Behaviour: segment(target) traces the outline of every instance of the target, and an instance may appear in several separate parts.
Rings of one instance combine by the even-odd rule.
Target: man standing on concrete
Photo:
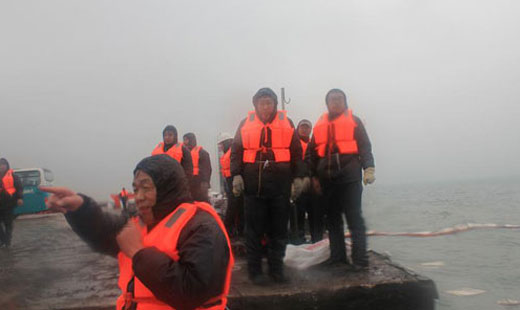
[[[323,212],[317,200],[318,196],[311,188],[302,193],[294,202],[295,211],[291,217],[292,244],[301,244],[306,242],[305,235],[305,219],[307,215],[309,229],[312,243],[322,240],[323,236]],[[302,147],[303,153],[305,154],[309,143],[312,130],[312,123],[308,120],[304,119],[299,122],[296,130]]]
[[[0,247],[9,247],[11,244],[14,216],[13,212],[15,207],[23,205],[23,187],[19,178],[15,175],[10,167],[8,162],[5,158],[1,158],[0,161],[0,236]]]
[[[197,145],[197,140],[195,134],[190,132],[183,136],[184,145],[190,150],[193,167],[193,174],[190,186],[193,199],[197,201],[204,201],[209,202],[208,193],[210,186],[210,182],[212,170],[211,165],[210,157],[208,152],[200,146]]]
[[[329,235],[331,255],[326,264],[348,263],[345,246],[342,213],[346,216],[348,227],[352,236],[352,251],[351,256],[355,269],[364,269],[368,268],[366,229],[361,209],[361,198],[364,184],[372,184],[375,180],[375,167],[369,138],[363,124],[358,117],[354,116],[348,107],[345,93],[339,89],[331,89],[326,96],[326,102],[328,113],[323,114],[315,125],[313,137],[307,149],[306,158],[313,174],[313,186],[316,191],[323,191],[324,199],[326,203],[326,212]]]
[[[275,282],[285,282],[283,263],[287,241],[288,203],[291,192],[291,183],[293,179],[293,186],[296,198],[303,190],[304,186],[305,169],[303,165],[301,145],[297,136],[294,131],[294,126],[291,120],[287,118],[285,111],[277,111],[277,95],[269,88],[262,88],[253,96],[254,111],[249,112],[248,116],[240,124],[233,142],[231,152],[231,174],[233,178],[233,192],[237,196],[244,192],[246,231],[246,246],[249,276],[252,282],[259,285],[266,284],[269,279],[262,274],[262,240],[267,234],[267,241],[269,274]]]

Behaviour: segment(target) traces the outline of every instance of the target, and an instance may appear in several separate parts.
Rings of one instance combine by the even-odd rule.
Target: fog
[[[162,129],[168,124],[175,124],[181,137],[186,132],[195,132],[199,143],[212,154],[214,188],[218,187],[218,166],[215,143],[219,132],[233,132],[252,107],[251,98],[260,87],[271,87],[279,94],[282,86],[291,101],[286,110],[295,123],[306,117],[314,123],[325,110],[324,96],[330,88],[342,88],[347,94],[350,107],[364,122],[372,142],[376,165],[376,184],[482,179],[520,176],[520,53],[518,1],[301,1],[136,1],[62,0],[32,1],[0,0],[0,156],[8,159],[13,167],[46,167],[54,172],[57,185],[66,185],[102,200],[123,186],[130,187],[133,169],[138,161],[149,154],[162,137]]]

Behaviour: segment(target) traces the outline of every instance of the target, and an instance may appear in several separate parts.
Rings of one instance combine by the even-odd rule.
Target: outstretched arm
[[[97,203],[89,197],[75,192],[65,187],[42,187],[40,189],[51,194],[47,202],[48,209],[64,213],[67,220],[73,230],[95,251],[112,256],[116,256],[120,249],[117,242],[116,237],[125,225],[128,218],[119,215],[103,212]]]

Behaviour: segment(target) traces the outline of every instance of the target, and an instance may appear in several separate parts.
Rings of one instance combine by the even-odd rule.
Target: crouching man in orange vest
[[[117,310],[137,309],[142,310],[199,309],[225,310],[231,277],[231,273],[234,262],[228,237],[222,222],[213,208],[205,202],[193,202],[184,172],[179,163],[166,155],[158,155],[143,159],[134,170],[133,186],[138,213],[137,217],[128,219],[124,217],[102,212],[99,206],[90,198],[66,188],[41,187],[42,190],[52,193],[48,201],[49,208],[65,213],[65,217],[75,232],[95,250],[118,258],[120,273],[118,284],[123,293],[117,300]]]
[[[291,183],[293,181],[294,197],[298,196],[303,190],[305,186],[305,169],[302,159],[302,148],[298,138],[294,131],[294,126],[291,120],[287,118],[285,111],[277,111],[277,96],[270,88],[262,88],[253,96],[254,111],[249,112],[248,116],[240,124],[232,144],[230,157],[231,163],[231,174],[233,178],[233,192],[237,196],[244,192],[246,238],[246,248],[249,277],[254,284],[262,285],[270,281],[262,272],[262,255],[263,251],[262,240],[267,235],[269,275],[276,282],[285,282],[283,263],[287,241],[287,235],[289,199],[291,195]]]
[[[345,214],[352,241],[352,250],[351,257],[355,270],[364,270],[368,268],[366,229],[361,209],[361,198],[363,189],[362,180],[365,185],[375,182],[375,169],[371,146],[367,133],[361,121],[348,109],[346,95],[341,89],[331,89],[326,96],[326,104],[329,111],[321,116],[314,127],[313,136],[307,148],[306,160],[314,177],[313,185],[316,192],[323,192],[329,235],[331,255],[326,264],[348,264],[344,238],[344,227],[342,214]]]

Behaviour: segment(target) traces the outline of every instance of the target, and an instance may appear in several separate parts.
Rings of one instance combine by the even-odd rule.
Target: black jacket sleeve
[[[370,140],[363,124],[359,118],[354,116],[354,119],[357,125],[354,131],[354,137],[357,143],[358,147],[359,156],[362,168],[365,169],[369,167],[375,167],[374,158],[372,153],[372,149]]]
[[[195,309],[211,298],[221,294],[224,288],[227,267],[230,257],[229,249],[225,235],[211,215],[204,211],[199,210],[182,231],[178,243],[179,255],[180,259],[177,263],[166,254],[153,247],[145,248],[136,253],[133,258],[133,270],[137,278],[150,289],[157,298],[179,310],[190,309]]]
[[[292,174],[293,178],[300,177],[304,177],[307,175],[305,166],[302,160],[302,147],[295,128],[292,138],[290,146],[291,160],[291,166]],[[294,127],[293,121],[289,119],[290,123],[293,129]]]
[[[315,176],[317,175],[316,171],[319,159],[318,155],[316,151],[316,145],[315,140],[313,135],[312,137],[307,147],[307,148],[304,159],[306,164],[309,171],[308,171],[311,176]]]
[[[231,146],[230,163],[231,174],[233,178],[236,175],[241,175],[243,171],[243,153],[244,151],[242,141],[241,133],[241,129],[245,123],[246,119],[241,121],[241,122],[237,130]]]
[[[204,149],[201,149],[199,153],[199,175],[202,182],[206,182],[209,183],[211,179],[212,170],[210,157],[208,152]]]
[[[15,200],[22,199],[23,197],[23,185],[19,177],[15,174],[13,174],[13,184],[16,190],[16,191],[13,197]]]
[[[66,213],[65,216],[72,229],[95,251],[116,257],[120,250],[116,240],[116,236],[126,223],[128,218],[119,215],[103,212],[99,206],[94,200],[87,196],[80,194],[84,200],[83,205],[75,211]]]
[[[184,169],[187,178],[189,179],[190,181],[193,174],[193,164],[192,160],[191,153],[188,149],[188,148],[183,145],[182,148],[183,158],[182,156],[181,164]]]

